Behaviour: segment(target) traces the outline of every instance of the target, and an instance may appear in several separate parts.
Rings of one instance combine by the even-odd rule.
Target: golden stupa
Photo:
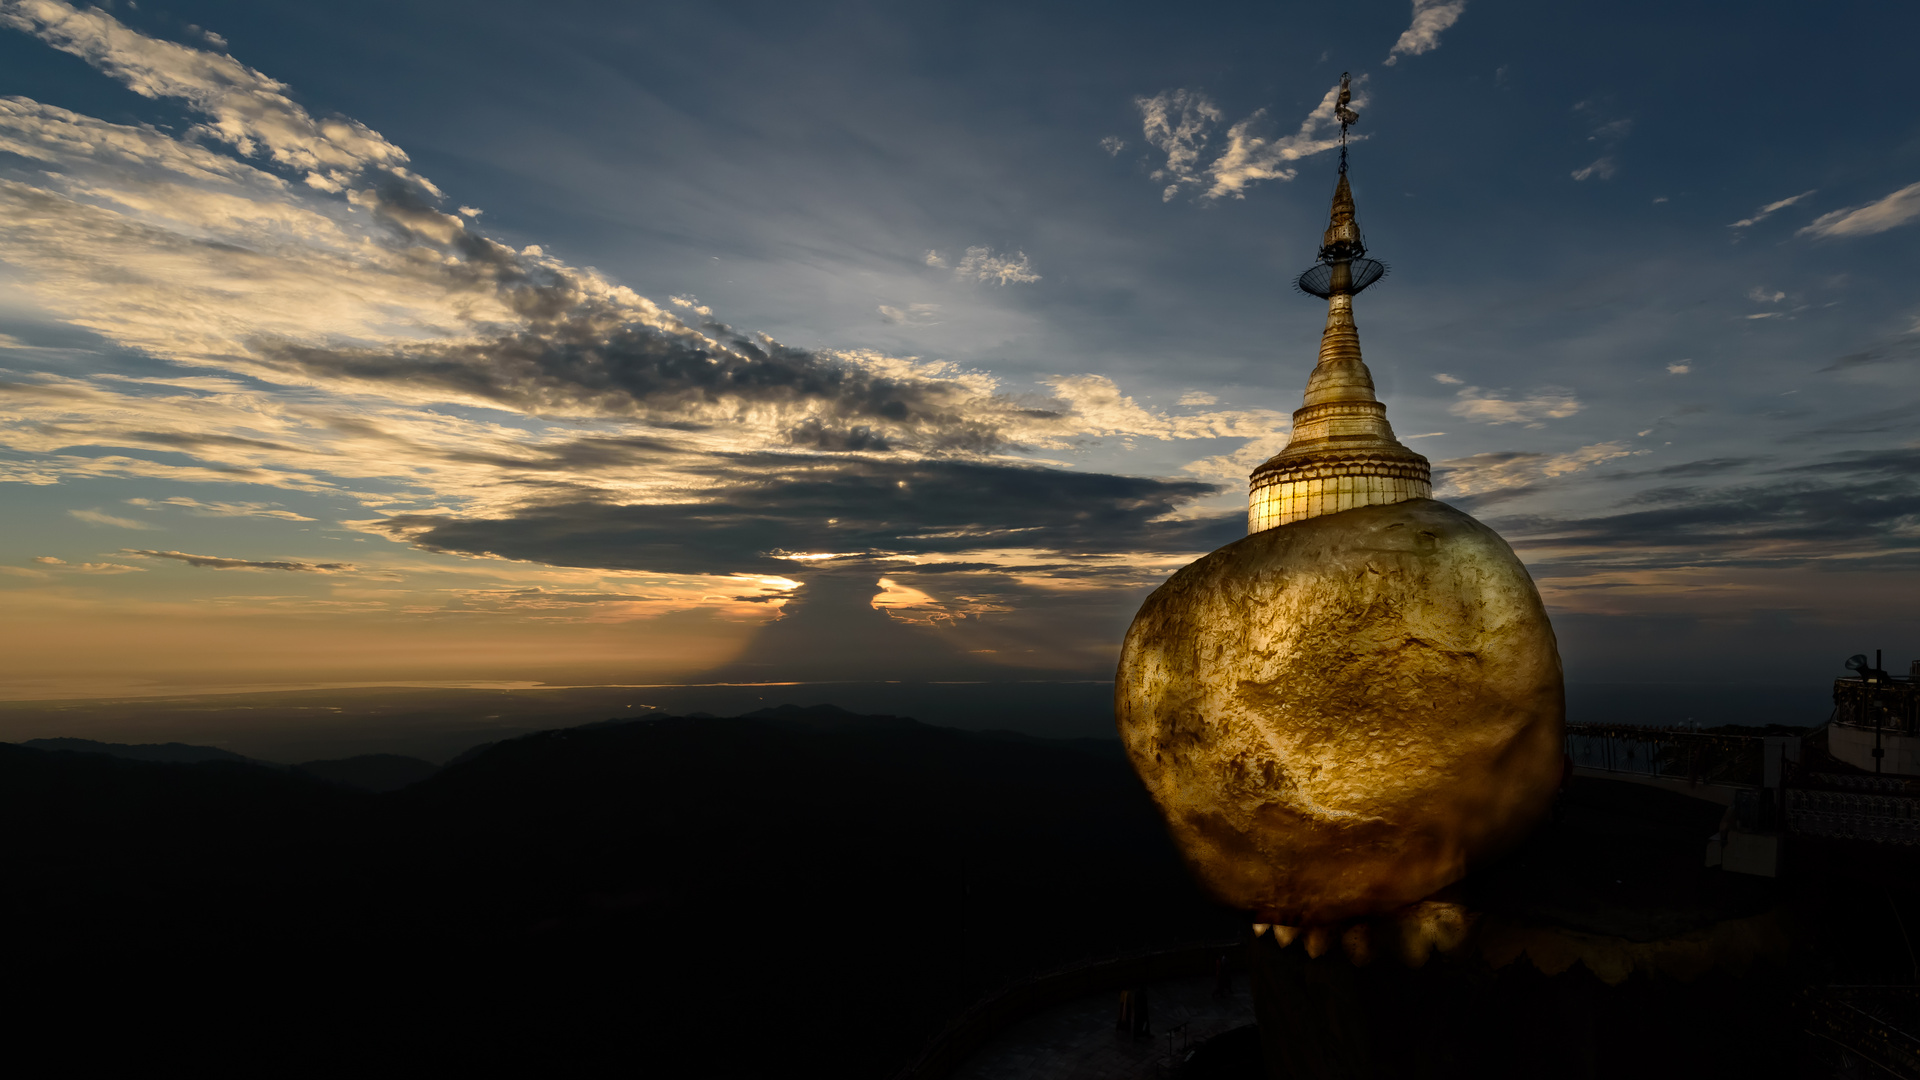
[[[1312,927],[1391,913],[1423,900],[1524,835],[1546,810],[1561,780],[1564,694],[1554,635],[1537,591],[1512,549],[1493,530],[1431,496],[1430,464],[1395,438],[1361,355],[1352,298],[1385,272],[1364,254],[1344,150],[1321,260],[1297,282],[1301,290],[1329,300],[1327,327],[1288,446],[1250,476],[1249,535],[1181,569],[1147,599],[1128,632],[1117,676],[1116,713],[1123,742],[1193,871],[1220,899],[1267,923]]]
[[[1248,519],[1250,533],[1328,513],[1431,496],[1431,471],[1428,461],[1396,440],[1362,357],[1352,310],[1353,295],[1383,275],[1383,264],[1366,259],[1350,185],[1344,167],[1340,174],[1318,265],[1301,278],[1301,289],[1329,299],[1329,311],[1316,366],[1309,380],[1302,407],[1293,414],[1293,435],[1286,448],[1251,474]]]

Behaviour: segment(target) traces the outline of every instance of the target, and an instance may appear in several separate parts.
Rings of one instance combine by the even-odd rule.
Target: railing
[[[1578,767],[1680,780],[1696,783],[1755,786],[1763,780],[1763,737],[1704,731],[1690,728],[1587,723],[1567,725],[1566,753]]]
[[[1864,791],[1813,787],[1792,787],[1785,792],[1789,831],[1799,835],[1907,846],[1920,845],[1920,798],[1896,794],[1881,794]],[[1853,780],[1858,778],[1832,777],[1836,780]]]
[[[1839,722],[1870,730],[1878,727],[1888,733],[1906,735],[1920,734],[1920,682],[1894,677],[1884,682],[1844,678],[1836,680],[1834,685],[1835,719]]]
[[[1894,1077],[1920,1075],[1920,1003],[1920,987],[1906,986],[1870,987],[1831,986],[1807,990],[1800,1004],[1806,1032],[1855,1056],[1864,1058]]]

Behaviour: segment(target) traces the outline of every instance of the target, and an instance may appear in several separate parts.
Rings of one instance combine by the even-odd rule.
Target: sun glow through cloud
[[[1102,114],[1067,120],[1018,79],[992,86],[993,108],[972,112],[963,74],[870,68],[894,92],[833,98],[831,66],[815,86],[623,100],[627,125],[660,138],[616,148],[577,116],[534,124],[482,101],[431,127],[395,72],[341,116],[322,87],[282,82],[285,54],[130,8],[0,0],[8,45],[59,60],[58,77],[23,64],[0,94],[0,486],[19,536],[2,555],[10,643],[76,671],[97,619],[175,628],[174,670],[255,626],[297,668],[331,624],[340,648],[378,668],[396,641],[474,678],[495,653],[431,642],[520,640],[496,653],[563,667],[577,654],[699,667],[735,656],[774,622],[797,626],[876,580],[885,629],[937,628],[955,655],[1098,672],[1139,595],[1186,561],[1237,538],[1248,472],[1285,447],[1324,311],[1275,296],[1315,251],[1336,159],[1335,51],[1316,43],[1259,82],[1185,65],[1112,83]],[[1916,355],[1913,317],[1859,273],[1920,216],[1911,176],[1861,164],[1844,186],[1802,170],[1756,171],[1740,184],[1647,168],[1632,147],[1672,135],[1659,102],[1593,74],[1582,83],[1504,55],[1512,30],[1456,0],[1419,0],[1375,41],[1387,61],[1355,76],[1354,183],[1369,244],[1407,268],[1355,307],[1393,423],[1435,457],[1447,494],[1511,535],[1541,580],[1600,581],[1634,529],[1659,536],[1644,552],[1690,566],[1813,557],[1789,537],[1818,531],[1850,559],[1900,564],[1915,543],[1903,431]],[[1430,185],[1414,163],[1461,151],[1458,117],[1495,103],[1519,131],[1489,192]],[[841,116],[849,143],[760,138]],[[1537,250],[1582,250],[1583,262],[1514,274]],[[1435,80],[1454,56],[1482,82],[1471,94]],[[611,628],[629,644],[584,649],[577,635]],[[1486,230],[1510,211],[1538,241]],[[832,609],[842,624],[874,613],[862,598]],[[509,162],[488,146],[543,146]],[[1686,280],[1689,301],[1647,283]],[[1803,522],[1816,495],[1839,506]],[[745,148],[767,159],[733,173]]]

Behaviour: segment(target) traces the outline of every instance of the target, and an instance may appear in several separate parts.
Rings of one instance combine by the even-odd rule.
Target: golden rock
[[[1523,835],[1548,807],[1560,781],[1565,696],[1554,636],[1533,582],[1509,546],[1487,526],[1438,501],[1415,499],[1315,516],[1255,533],[1180,570],[1147,599],[1126,637],[1115,690],[1118,722],[1128,753],[1164,815],[1192,870],[1220,900],[1277,924],[1314,927],[1391,911],[1426,898]]]
[[[1561,779],[1565,692],[1553,631],[1534,585],[1510,547],[1488,527],[1431,497],[1429,462],[1396,439],[1361,353],[1352,298],[1385,274],[1385,265],[1367,258],[1343,154],[1319,262],[1296,281],[1300,291],[1328,300],[1328,320],[1288,445],[1250,476],[1248,535],[1177,572],[1144,603],[1127,636],[1116,681],[1116,714],[1125,746],[1195,874],[1223,901],[1249,911],[1288,940],[1303,926],[1311,956],[1331,948],[1336,922],[1388,914],[1406,924],[1411,908],[1523,834],[1548,807]],[[1357,962],[1376,952],[1371,931],[1351,927],[1340,941]]]

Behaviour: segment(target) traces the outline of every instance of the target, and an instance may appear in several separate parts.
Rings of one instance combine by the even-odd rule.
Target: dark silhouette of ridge
[[[162,763],[0,744],[1,915],[16,932],[0,944],[15,989],[11,1015],[22,1026],[80,1023],[61,1002],[114,996],[151,1028],[132,1040],[164,1056],[178,1031],[222,1016],[222,1039],[195,1043],[194,1060],[285,1061],[291,1047],[310,1072],[337,1072],[374,1059],[438,1069],[476,1065],[566,1073],[627,1061],[657,1076],[891,1076],[954,1016],[1006,981],[1087,958],[1233,935],[1243,920],[1208,901],[1187,876],[1145,792],[1122,759],[1047,740],[984,735],[814,705],[733,718],[660,717],[539,732],[476,748],[424,779],[380,795],[322,779],[314,765],[284,770],[228,761]]]
[[[273,1064],[274,1073],[336,1075],[378,1061],[399,1072],[474,1069],[559,1076],[627,1069],[664,1077],[893,1076],[951,1021],[1003,986],[1084,961],[1244,934],[1247,916],[1219,908],[1196,888],[1115,740],[1054,741],[1004,732],[973,733],[824,706],[779,706],[737,718],[654,717],[538,732],[478,747],[428,777],[380,795],[320,777],[315,770],[228,760],[155,761],[0,743],[1,960],[9,973],[0,1000],[15,1028],[62,1046],[110,1030],[145,1063]],[[1576,776],[1560,821],[1505,864],[1508,876],[1541,867],[1541,889],[1505,891],[1510,900],[1563,911],[1647,886],[1627,872],[1648,854],[1698,876],[1698,846],[1719,808],[1669,792]],[[1858,882],[1814,873],[1783,879],[1822,936],[1815,949],[1832,982],[1903,985],[1912,975],[1907,953],[1886,947],[1889,918],[1912,905],[1911,877],[1884,858],[1886,879],[1870,886],[1887,913],[1857,919]],[[1504,879],[1498,866],[1473,879],[1488,888]],[[181,1038],[204,1029],[217,1016],[218,1038]]]
[[[367,754],[341,759],[304,762],[295,767],[298,771],[327,781],[373,792],[396,791],[424,780],[438,772],[440,767],[418,758],[391,754]]]
[[[245,756],[218,748],[173,742],[158,744],[132,744],[110,743],[81,738],[56,737],[32,739],[19,744],[39,750],[97,754],[130,760],[180,764],[210,761],[263,764]]]
[[[764,720],[813,730],[828,731],[913,727],[926,726],[913,719],[895,716],[858,714],[831,704],[802,707],[791,704],[783,704],[741,714],[738,719]]]

